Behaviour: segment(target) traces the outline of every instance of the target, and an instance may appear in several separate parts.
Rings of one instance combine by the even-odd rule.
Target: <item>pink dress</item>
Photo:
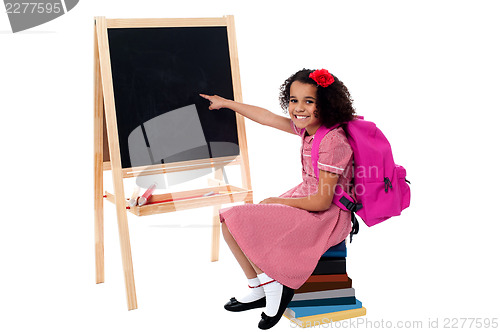
[[[244,253],[251,261],[270,277],[291,288],[297,289],[309,278],[323,253],[331,247],[343,241],[349,234],[351,230],[351,213],[342,210],[333,203],[327,211],[313,212],[280,204],[245,204],[222,209],[220,211],[221,222],[225,222],[229,230]],[[318,169],[339,174],[338,184],[343,186],[345,191],[352,178],[352,151],[342,127],[329,132],[320,143]],[[300,130],[290,121],[295,133],[302,137],[302,174],[303,182],[281,195],[280,197],[303,197],[317,193],[318,181],[314,175],[313,167],[311,163],[311,149],[314,136],[305,136],[305,129]]]

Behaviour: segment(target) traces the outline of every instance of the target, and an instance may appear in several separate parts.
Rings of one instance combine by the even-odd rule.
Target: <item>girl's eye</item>
[[[298,101],[295,99],[290,99],[290,103],[294,103]]]
[[[311,104],[313,104],[315,102],[311,100],[307,100],[306,103]]]

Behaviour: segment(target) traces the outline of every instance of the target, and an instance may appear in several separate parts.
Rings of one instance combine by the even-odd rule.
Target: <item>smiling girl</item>
[[[318,160],[319,178],[315,177],[311,157],[311,151],[314,135],[321,125],[328,127],[352,120],[355,114],[349,91],[341,81],[326,70],[311,70],[303,69],[288,78],[282,85],[280,91],[280,103],[282,108],[288,110],[289,118],[275,114],[263,108],[240,103],[217,96],[200,95],[210,101],[210,109],[228,108],[254,121],[301,137],[302,183],[278,197],[270,197],[257,204],[244,204],[220,210],[223,236],[247,278],[251,292],[244,297],[231,299],[224,307],[231,312],[265,307],[258,328],[269,329],[278,322],[297,289],[308,279],[325,251],[344,240],[351,231],[351,214],[332,203],[335,187],[340,184],[348,194],[352,177],[352,151],[342,127],[329,131],[321,141]]]

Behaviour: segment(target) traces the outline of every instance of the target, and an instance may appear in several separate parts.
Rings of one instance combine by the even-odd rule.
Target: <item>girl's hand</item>
[[[212,110],[217,109],[224,108],[228,100],[224,98],[217,95],[209,96],[210,95],[198,94],[202,97],[210,101],[210,104],[209,109]]]
[[[259,204],[283,204],[283,200],[281,198],[277,197],[269,197],[271,198],[267,198],[260,202]]]

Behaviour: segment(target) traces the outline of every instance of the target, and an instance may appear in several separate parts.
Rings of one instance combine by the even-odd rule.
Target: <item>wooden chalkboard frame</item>
[[[236,114],[239,148],[240,152],[238,156],[205,159],[156,165],[155,167],[137,167],[122,169],[120,153],[108,38],[108,29],[119,28],[182,27],[203,27],[218,26],[227,28],[234,100],[242,102],[242,96],[233,16],[229,15],[221,18],[177,18],[155,19],[107,19],[101,16],[95,17],[94,40],[94,194],[96,283],[104,282],[103,198],[115,204],[116,209],[127,300],[129,310],[136,309],[137,304],[127,216],[127,211],[139,216],[169,212],[206,206],[214,206],[213,217],[211,261],[218,260],[220,233],[220,222],[218,212],[222,204],[240,202],[253,203],[253,195],[251,185],[244,119],[241,115]],[[164,195],[176,198],[175,205],[171,200],[166,202],[161,197],[156,199],[156,203],[145,205],[141,207],[128,207],[124,191],[123,178],[198,169],[203,168],[215,168],[214,179],[209,180],[209,187]],[[240,165],[242,189],[223,182],[223,168],[227,165]],[[104,170],[112,173],[114,193],[105,192],[103,186]],[[217,195],[202,197],[210,191],[221,192]]]

